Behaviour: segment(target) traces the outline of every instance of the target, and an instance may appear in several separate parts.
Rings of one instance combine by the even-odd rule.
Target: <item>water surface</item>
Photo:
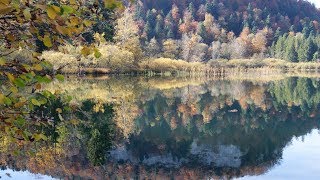
[[[279,179],[318,179],[320,167],[316,165],[320,158],[320,136],[318,132],[319,126],[320,80],[313,78],[279,78],[275,80],[259,79],[253,80],[196,78],[160,77],[147,78],[143,77],[116,77],[102,78],[71,78],[62,83],[56,82],[47,86],[46,89],[65,91],[73,97],[72,103],[82,108],[67,115],[63,121],[57,121],[54,127],[43,130],[53,135],[50,142],[24,147],[18,155],[10,150],[16,146],[6,138],[1,145],[0,162],[3,170],[0,175],[6,179],[8,171],[13,178],[19,179],[25,177],[36,179],[41,176],[33,176],[32,174],[47,175],[40,178],[72,178],[95,179],[117,178],[124,179],[135,178],[139,179],[150,178],[202,179],[208,178]]]

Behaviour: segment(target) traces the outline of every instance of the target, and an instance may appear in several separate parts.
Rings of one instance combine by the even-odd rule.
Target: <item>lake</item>
[[[233,78],[218,79],[207,77],[145,77],[112,76],[104,77],[67,78],[64,82],[56,82],[46,85],[45,90],[62,92],[72,97],[70,110],[51,125],[42,127],[41,131],[48,134],[49,141],[20,146],[17,142],[5,137],[0,144],[0,176],[4,179],[126,179],[237,179],[320,179],[320,168],[317,164],[320,160],[320,136],[319,132],[320,122],[320,79],[303,77]],[[57,103],[52,102],[52,107],[58,107]]]

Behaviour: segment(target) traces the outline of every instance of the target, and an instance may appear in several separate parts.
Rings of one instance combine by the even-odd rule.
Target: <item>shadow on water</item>
[[[19,147],[22,153],[15,154],[10,150],[18,146],[8,138],[2,137],[0,156],[0,163],[2,167],[17,170],[27,170],[33,173],[39,173],[59,178],[75,178],[80,177],[86,179],[123,178],[191,178],[196,179],[209,177],[216,178],[222,177],[229,178],[263,174],[280,162],[283,155],[283,149],[291,142],[292,138],[304,135],[319,127],[320,81],[316,79],[302,78],[290,78],[274,81],[250,81],[183,78],[110,77],[101,79],[69,79],[62,83],[54,83],[45,88],[53,91],[57,89],[67,90],[73,97],[73,105],[79,107],[68,115],[68,120],[60,121],[55,125],[53,131],[56,135],[52,142],[38,143],[34,145]]]

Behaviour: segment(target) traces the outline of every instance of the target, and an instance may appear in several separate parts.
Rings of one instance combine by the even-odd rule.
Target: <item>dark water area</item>
[[[320,125],[320,80],[315,78],[281,78],[274,80],[252,80],[185,78],[108,77],[104,78],[68,79],[64,82],[49,84],[46,88],[51,91],[65,91],[73,97],[72,103],[81,107],[67,115],[64,121],[60,121],[52,128],[43,129],[53,134],[52,141],[25,146],[19,149],[20,153],[15,153],[14,149],[17,145],[8,138],[2,138],[0,145],[0,176],[5,179],[110,179],[229,179],[239,178],[248,179],[319,179],[320,141],[319,129]]]

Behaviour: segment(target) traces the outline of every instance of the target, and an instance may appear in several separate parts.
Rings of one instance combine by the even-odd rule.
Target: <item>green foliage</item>
[[[96,166],[105,164],[107,152],[111,147],[112,143],[114,139],[114,126],[112,122],[112,119],[114,115],[113,106],[99,103],[95,103],[89,100],[83,102],[81,108],[85,111],[80,111],[76,113],[77,117],[86,122],[82,124],[81,131],[83,135],[87,140],[86,144],[87,154],[88,158],[92,164]]]

